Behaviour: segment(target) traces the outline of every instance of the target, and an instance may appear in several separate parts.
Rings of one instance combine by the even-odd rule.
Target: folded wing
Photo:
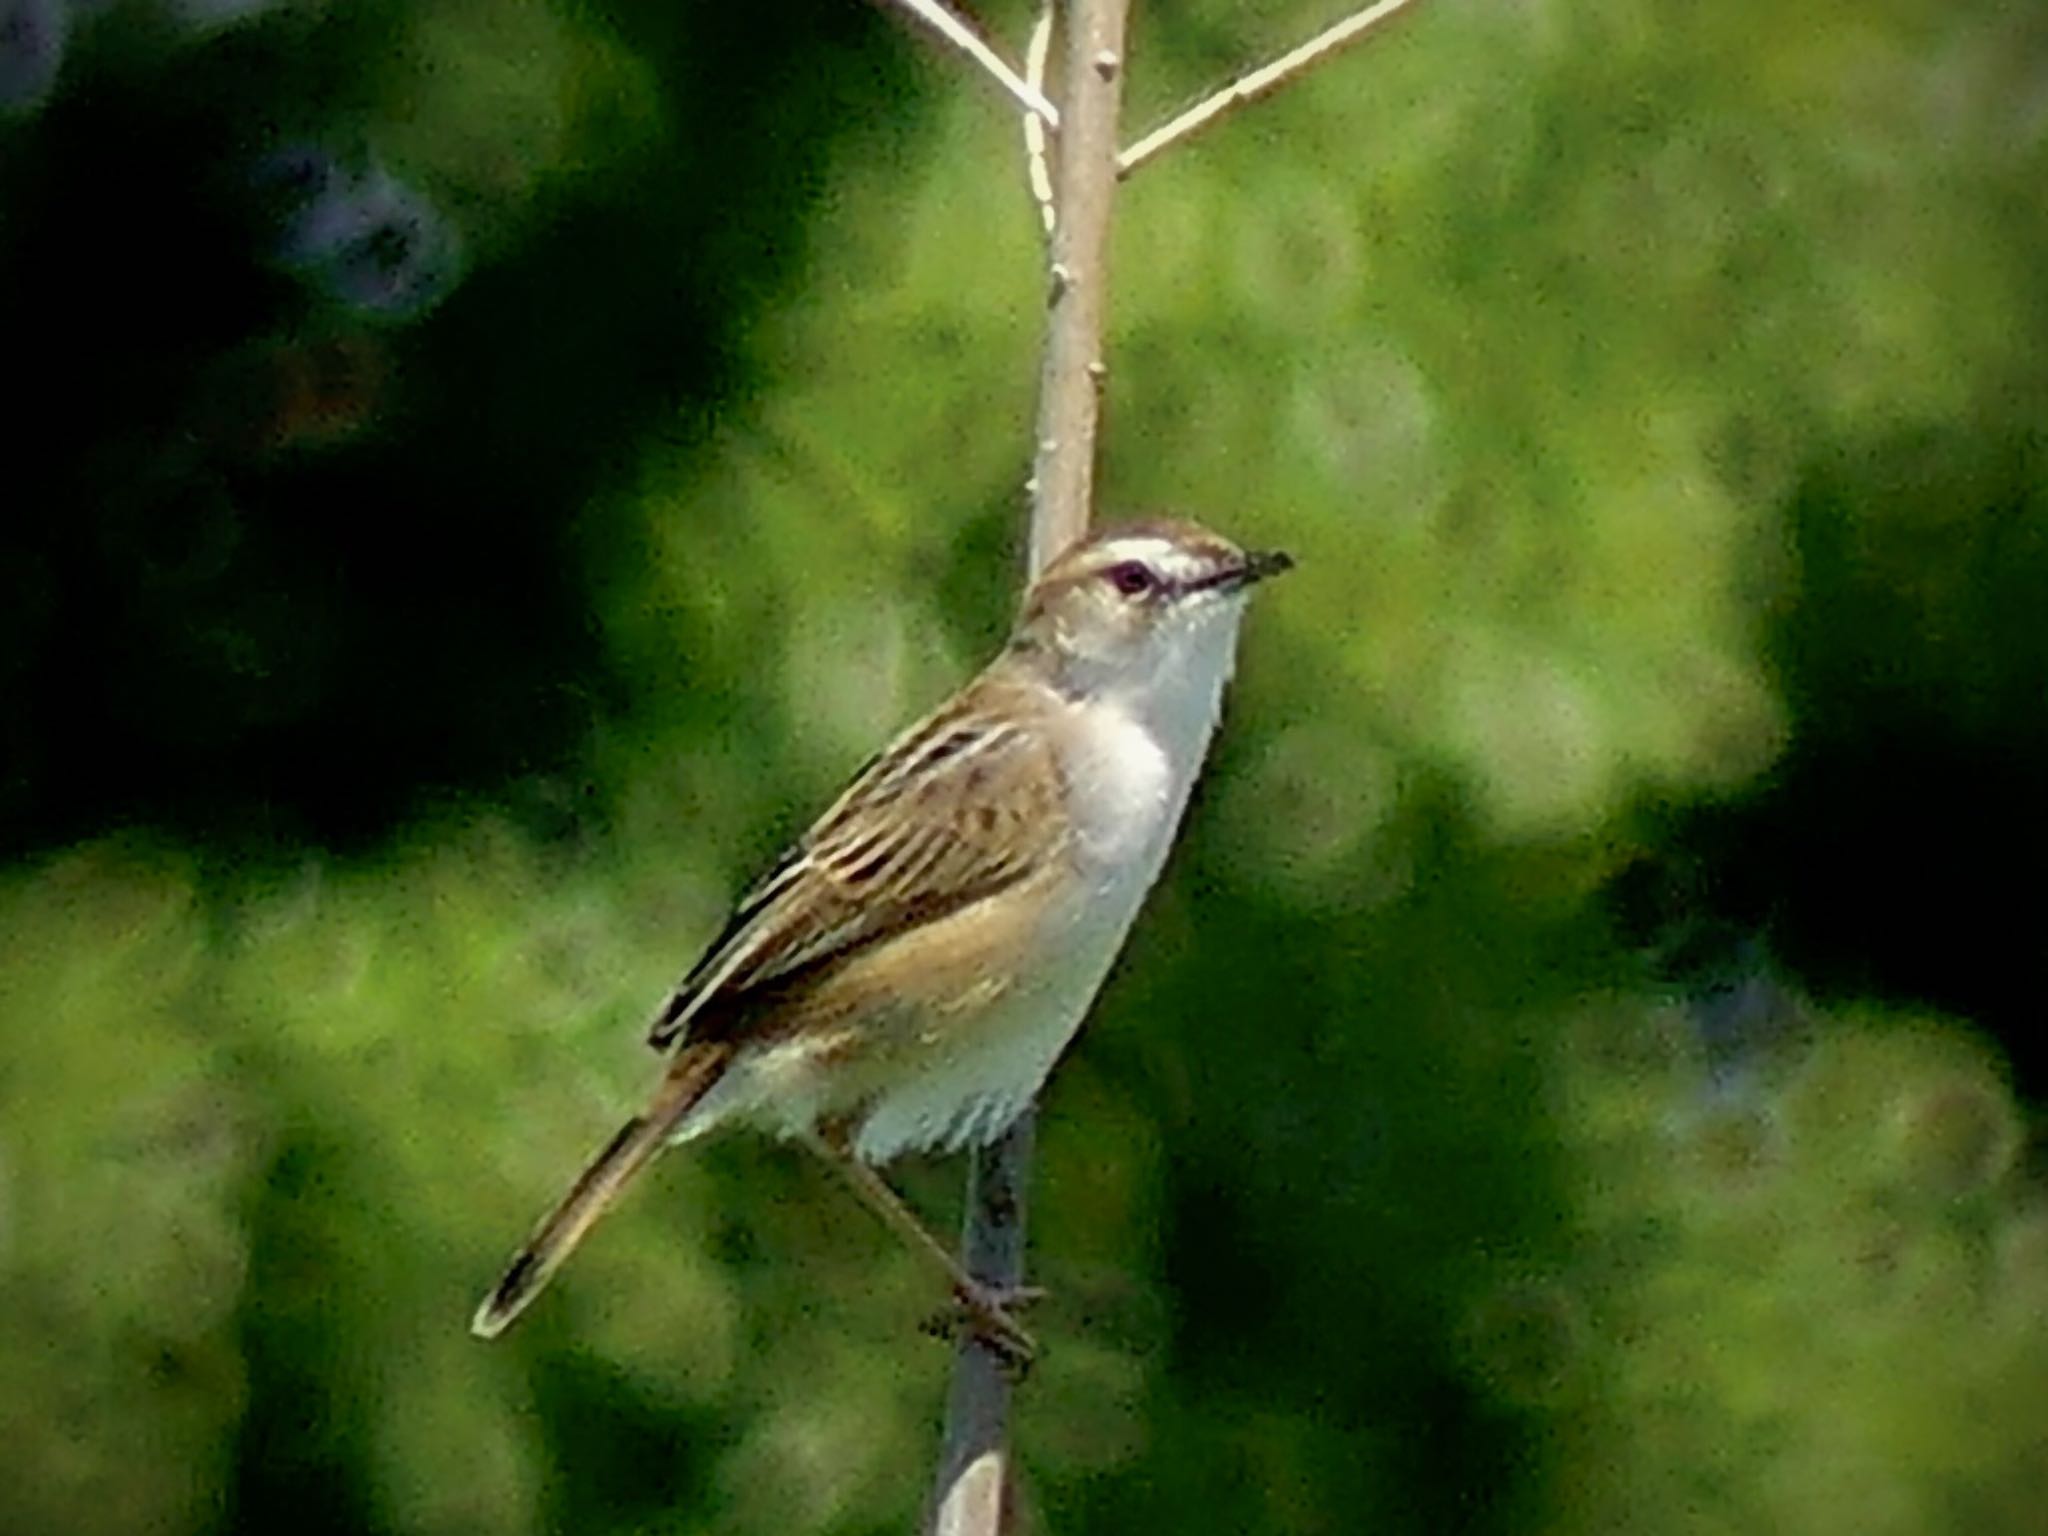
[[[865,769],[827,812],[742,898],[724,929],[656,1016],[648,1035],[650,1045],[665,1050],[686,1039],[725,1038],[745,1019],[745,995],[789,983],[900,932],[996,894],[1061,855],[1069,832],[1059,760],[1044,730],[1033,729],[1032,701],[992,699],[988,685],[967,693],[905,733]]]

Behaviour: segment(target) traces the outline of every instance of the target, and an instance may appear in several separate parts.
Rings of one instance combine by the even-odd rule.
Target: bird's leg
[[[971,1274],[874,1169],[854,1155],[842,1127],[822,1127],[807,1143],[842,1175],[852,1189],[878,1217],[916,1251],[938,1267],[949,1282],[964,1317],[941,1317],[941,1331],[949,1332],[963,1320],[1019,1370],[1029,1364],[1036,1352],[1035,1342],[1011,1314],[1011,1310],[1041,1298],[1043,1291],[1026,1287],[1005,1290],[988,1285]]]

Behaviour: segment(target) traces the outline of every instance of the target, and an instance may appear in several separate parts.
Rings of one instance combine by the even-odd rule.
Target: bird
[[[658,1085],[543,1218],[474,1314],[472,1332],[496,1338],[529,1306],[600,1217],[665,1147],[739,1124],[812,1147],[838,1168],[881,1217],[944,1271],[967,1323],[1010,1358],[1028,1360],[1035,1346],[1011,1313],[1027,1297],[1001,1294],[970,1276],[875,1170],[905,1152],[950,1151],[995,1140],[1033,1099],[1085,1018],[1168,854],[1217,727],[1250,589],[1294,564],[1284,552],[1251,552],[1191,521],[1160,517],[1106,526],[1069,546],[1028,586],[1008,641],[979,674],[889,744],[739,899],[724,926],[653,1017],[647,1042],[665,1058]]]

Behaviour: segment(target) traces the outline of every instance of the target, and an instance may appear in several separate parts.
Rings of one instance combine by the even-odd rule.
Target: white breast
[[[1096,703],[1073,707],[1063,758],[1068,784],[1068,804],[1075,823],[1083,862],[1095,876],[1116,883],[1121,875],[1139,876],[1162,839],[1170,843],[1173,819],[1186,798],[1186,778],[1153,731],[1116,704]],[[1156,868],[1142,878],[1147,886]]]
[[[880,1163],[907,1149],[953,1147],[992,1139],[1030,1102],[1085,1018],[1168,854],[1214,730],[1229,659],[1203,656],[1175,674],[1188,684],[1142,690],[1143,713],[1112,697],[1073,705],[1060,738],[1076,835],[1076,885],[1059,910],[1048,914],[1041,961],[971,1032],[976,1045],[935,1055],[927,1070],[900,1084],[874,1106],[857,1135],[856,1150],[866,1160]],[[1235,622],[1219,623],[1210,644],[1233,645]]]
[[[1235,642],[1236,616],[1232,611],[1186,637],[1187,651],[1167,658],[1157,674],[1069,705],[1055,731],[1076,835],[1074,881],[1050,906],[1036,942],[1038,953],[969,1026],[954,1023],[933,1036],[931,1053],[917,1070],[893,1077],[884,1092],[865,1101],[854,1151],[871,1164],[917,1149],[948,1149],[993,1138],[1030,1102],[1085,1017],[1165,860],[1214,731]],[[793,1046],[770,1052],[728,1075],[736,1082],[731,1099],[703,1117],[707,1126],[730,1109],[753,1108],[785,1133],[802,1130],[833,1097],[833,1086]]]
[[[1239,611],[1234,604],[1183,635],[1153,659],[1154,666],[1086,702],[1068,705],[1070,730],[1065,735],[1070,807],[1083,833],[1085,847],[1106,865],[1136,864],[1124,872],[1139,877],[1138,898],[1155,879],[1208,750],[1220,714],[1222,693],[1233,666]]]

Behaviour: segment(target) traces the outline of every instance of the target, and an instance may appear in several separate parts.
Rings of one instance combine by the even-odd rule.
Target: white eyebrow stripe
[[[1173,566],[1187,563],[1186,553],[1169,541],[1154,536],[1116,537],[1098,546],[1110,560],[1137,559],[1151,564]]]

